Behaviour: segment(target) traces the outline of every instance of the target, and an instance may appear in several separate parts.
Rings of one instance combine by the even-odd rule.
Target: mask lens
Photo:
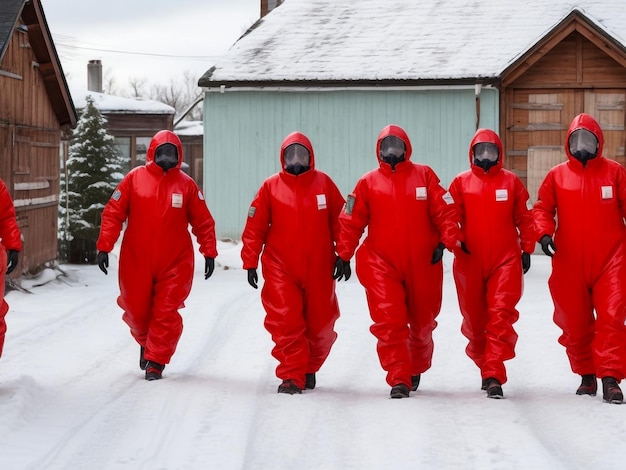
[[[488,161],[494,163],[498,161],[499,155],[499,149],[497,145],[489,142],[475,144],[473,148],[474,159],[480,161]]]
[[[569,138],[569,147],[571,155],[575,155],[578,153],[584,153],[592,156],[596,155],[598,147],[598,139],[594,134],[586,129],[580,129],[573,131]]]
[[[387,136],[381,141],[380,148],[380,156],[384,159],[396,157],[396,158],[400,159],[404,157],[405,149],[405,144],[403,140],[395,136]]]
[[[284,154],[284,158],[285,166],[290,166],[298,163],[303,166],[308,166],[310,161],[310,155],[308,150],[303,145],[299,144],[291,144],[285,149]]]

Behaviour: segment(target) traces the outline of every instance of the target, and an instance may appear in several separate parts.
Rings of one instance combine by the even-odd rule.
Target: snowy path
[[[488,400],[480,390],[479,372],[464,354],[465,341],[459,332],[460,320],[450,268],[451,257],[445,256],[444,304],[435,337],[436,345],[432,370],[424,375],[419,391],[406,400],[391,400],[377,358],[363,291],[355,277],[337,287],[343,315],[337,323],[339,338],[318,379],[318,387],[299,396],[278,395],[269,335],[265,331],[259,293],[248,286],[238,260],[237,248],[223,243],[216,273],[206,282],[197,271],[192,293],[183,312],[185,330],[178,349],[161,382],[145,382],[137,364],[138,348],[129,335],[116,303],[117,286],[115,262],[106,278],[94,267],[67,266],[71,278],[32,288],[33,295],[14,291],[7,296],[10,307],[4,356],[0,361],[0,469],[268,469],[287,467],[314,469],[378,469],[409,465],[414,468],[549,469],[611,468],[626,456],[626,406],[604,405],[600,397],[576,397],[573,392],[579,381],[570,371],[563,349],[557,343],[558,331],[551,321],[551,305],[546,284],[550,264],[544,256],[533,256],[533,267],[526,278],[526,293],[520,305],[518,357],[508,363],[509,381],[504,387],[506,400]]]

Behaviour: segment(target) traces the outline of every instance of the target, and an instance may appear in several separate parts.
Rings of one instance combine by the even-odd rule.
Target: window
[[[131,137],[115,137],[115,145],[120,153],[122,165],[122,170],[124,174],[129,173],[131,166],[130,161],[130,157]]]
[[[134,166],[138,166],[145,165],[147,152],[150,142],[152,138],[150,137],[136,137],[136,154],[135,159]]]

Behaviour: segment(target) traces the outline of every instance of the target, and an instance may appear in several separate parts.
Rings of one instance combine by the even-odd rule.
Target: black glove
[[[531,258],[529,253],[523,252],[522,251],[521,259],[523,271],[523,274],[526,274],[529,270],[531,266]]]
[[[209,278],[212,274],[214,270],[215,265],[214,258],[206,257],[205,258],[205,270],[204,272],[205,276],[205,280]]]
[[[556,250],[552,237],[548,235],[543,235],[541,239],[540,240],[541,247],[543,252],[547,255],[551,257],[552,257]]]
[[[108,273],[107,269],[106,269],[109,265],[109,257],[107,252],[99,251],[97,255],[97,262],[100,269],[106,276]]]
[[[256,268],[251,268],[247,270],[248,274],[248,281],[249,285],[256,289],[258,288],[258,277]]]
[[[14,271],[17,266],[19,258],[19,252],[16,250],[7,250],[7,268],[6,273],[7,275]]]
[[[445,246],[443,243],[439,243],[435,249],[432,255],[431,264],[433,265],[437,263],[442,259],[444,251]]]
[[[333,280],[340,280],[344,278],[346,282],[351,276],[351,267],[349,261],[345,261],[338,256],[337,255],[334,267],[333,276]]]

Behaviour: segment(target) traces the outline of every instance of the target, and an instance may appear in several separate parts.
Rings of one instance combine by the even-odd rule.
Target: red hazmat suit
[[[452,181],[449,191],[455,202],[458,219],[469,254],[460,249],[456,249],[453,271],[463,321],[461,331],[468,340],[466,352],[479,368],[483,379],[495,378],[503,385],[507,379],[504,361],[515,357],[515,345],[518,337],[513,327],[519,316],[516,306],[522,296],[523,282],[521,251],[531,254],[535,247],[535,237],[528,193],[519,178],[513,173],[503,168],[503,151],[501,141],[494,131],[480,128],[473,137],[469,150],[469,156],[471,169],[460,174]],[[498,147],[498,161],[486,171],[480,166],[474,164],[473,149],[477,143],[492,143]]]
[[[5,288],[5,282],[7,267],[7,250],[21,251],[22,248],[21,235],[16,219],[16,215],[13,202],[4,182],[0,179],[0,237],[1,241],[0,246],[0,297],[1,301],[0,310],[0,357],[2,354],[6,331],[6,325],[5,318],[9,308],[8,303],[4,300]]]
[[[376,146],[379,168],[366,173],[357,183],[340,216],[341,232],[337,252],[342,259],[349,260],[355,252],[365,228],[368,228],[367,236],[356,253],[356,273],[365,290],[373,324],[370,329],[377,340],[377,350],[382,368],[387,372],[386,380],[391,387],[401,384],[411,387],[411,378],[430,369],[434,345],[432,335],[441,306],[443,272],[442,263],[431,264],[433,252],[441,241],[449,250],[454,247],[460,236],[459,229],[453,218],[453,202],[430,167],[412,163],[410,159],[412,150],[408,136],[402,128],[391,124],[381,131]],[[405,143],[405,160],[395,164],[395,170],[378,156],[382,140],[389,135],[399,137]]]
[[[339,234],[338,215],[344,203],[342,195],[330,177],[316,169],[312,144],[306,136],[297,131],[287,136],[281,145],[280,158],[282,171],[265,180],[251,204],[242,237],[243,245],[241,255],[244,269],[257,268],[260,254],[264,281],[261,298],[266,314],[264,325],[275,343],[272,353],[279,363],[276,369],[277,378],[291,380],[301,389],[305,388],[305,374],[317,372],[326,359],[337,336],[333,327],[340,314],[335,291],[335,282],[332,277],[335,258],[335,242]],[[299,144],[308,149],[310,169],[296,176],[285,171],[284,152],[290,144]]]
[[[182,145],[178,137],[171,131],[160,131],[151,139],[146,158],[146,164],[132,169],[124,178],[103,210],[101,232],[96,246],[99,251],[110,252],[119,236],[123,223],[127,222],[121,247],[119,266],[119,284],[121,293],[117,302],[124,311],[123,318],[130,328],[131,334],[140,345],[145,347],[144,359],[162,364],[168,364],[182,333],[183,325],[178,309],[184,307],[184,302],[191,290],[194,268],[194,254],[188,227],[191,226],[200,246],[200,252],[206,257],[215,258],[217,254],[214,221],[208,209],[203,195],[192,178],[180,170],[182,162]],[[178,165],[166,172],[154,162],[155,150],[164,143],[176,145],[178,152]]]
[[[553,321],[564,331],[558,340],[565,348],[573,372],[580,375],[594,374],[600,377],[615,377],[618,381],[626,377],[626,228],[623,221],[626,216],[626,172],[620,164],[602,156],[603,135],[598,123],[588,114],[580,114],[572,121],[567,134],[567,143],[571,134],[578,129],[587,129],[595,135],[599,144],[597,156],[583,164],[570,153],[569,145],[565,145],[568,161],[556,166],[548,173],[539,189],[538,198],[533,210],[536,231],[538,239],[545,235],[553,236],[556,250],[552,260],[552,273],[548,282],[555,308]]]

